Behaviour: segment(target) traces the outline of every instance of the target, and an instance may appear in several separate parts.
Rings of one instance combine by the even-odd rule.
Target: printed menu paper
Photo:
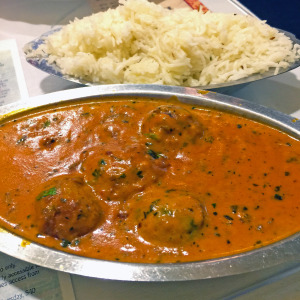
[[[17,46],[16,41],[12,39],[0,41],[0,105],[2,105],[17,101],[22,99],[28,97],[28,93],[21,64]]]
[[[0,252],[0,300],[11,300],[24,299],[28,300],[39,299],[48,300],[52,299],[59,300],[75,300],[71,279],[69,274],[52,270],[28,263],[9,256]],[[28,93],[18,51],[16,41],[12,39],[0,41],[0,105],[3,105],[18,101],[22,99],[28,98]]]
[[[39,299],[48,300],[52,299],[59,300],[75,300],[70,275],[62,272],[59,272],[21,261],[4,254],[0,254],[0,300],[16,300],[21,299],[28,300]]]

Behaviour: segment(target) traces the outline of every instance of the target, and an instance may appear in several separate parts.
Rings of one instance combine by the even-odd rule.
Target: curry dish
[[[296,233],[300,230],[300,182],[300,141],[273,128],[239,116],[211,109],[181,103],[174,100],[109,98],[105,99],[91,99],[63,104],[55,104],[2,118],[0,125],[0,226],[29,240],[57,249],[79,255],[101,259],[131,262],[162,263],[194,261],[226,256],[250,250],[267,245]]]

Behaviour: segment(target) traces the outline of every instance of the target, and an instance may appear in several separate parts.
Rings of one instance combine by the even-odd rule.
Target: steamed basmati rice
[[[91,82],[107,84],[116,83],[150,83],[189,86],[202,86],[227,82],[243,78],[255,73],[263,73],[271,68],[275,68],[275,75],[280,68],[285,68],[300,58],[300,45],[294,45],[289,38],[264,22],[249,16],[196,11],[187,9],[178,9],[170,10],[144,0],[120,0],[120,4],[117,8],[91,15],[82,19],[76,19],[48,38],[45,42],[33,55],[43,52],[49,54],[49,61],[54,62],[60,67],[63,73]]]

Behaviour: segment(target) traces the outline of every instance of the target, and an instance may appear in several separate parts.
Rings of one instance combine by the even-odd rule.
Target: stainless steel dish
[[[62,27],[57,27],[52,30],[43,34],[43,35],[26,44],[23,49],[26,56],[27,62],[39,69],[49,74],[57,76],[66,80],[74,82],[82,85],[91,86],[99,85],[99,83],[94,83],[79,79],[73,76],[67,75],[62,73],[61,69],[54,63],[50,63],[47,56],[31,56],[32,51],[38,48],[41,44],[45,43],[45,39],[49,36],[55,32],[60,30]],[[237,89],[245,85],[255,81],[275,76],[274,74],[275,68],[272,68],[262,74],[257,73],[241,79],[229,82],[217,84],[214,84],[203,86],[196,87],[203,89],[214,90],[218,92],[224,92],[230,89],[230,90]],[[287,68],[281,68],[277,75],[290,71],[300,66],[300,59]],[[279,29],[279,31],[283,33],[291,39],[293,45],[300,44],[300,40],[296,38],[293,34]]]
[[[276,265],[300,260],[300,233],[278,242],[255,250],[227,257],[195,262],[172,264],[143,264],[106,261],[77,256],[55,250],[33,243],[24,242],[21,238],[0,229],[0,251],[20,259],[45,267],[70,273],[93,277],[108,279],[134,281],[177,281],[213,278],[244,273],[271,267]],[[104,86],[87,87],[49,94],[24,101],[1,107],[0,114],[4,115],[20,109],[42,106],[57,102],[94,97],[120,97],[125,96],[148,97],[165,99],[175,95],[180,101],[234,113],[266,124],[279,129],[300,140],[300,121],[296,120],[289,116],[262,106],[239,99],[215,93],[190,88],[148,85],[102,85]]]

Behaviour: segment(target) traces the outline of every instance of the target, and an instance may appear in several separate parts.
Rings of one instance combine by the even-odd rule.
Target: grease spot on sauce
[[[25,248],[27,246],[31,244],[31,242],[23,239],[20,245],[21,245],[21,247]]]

